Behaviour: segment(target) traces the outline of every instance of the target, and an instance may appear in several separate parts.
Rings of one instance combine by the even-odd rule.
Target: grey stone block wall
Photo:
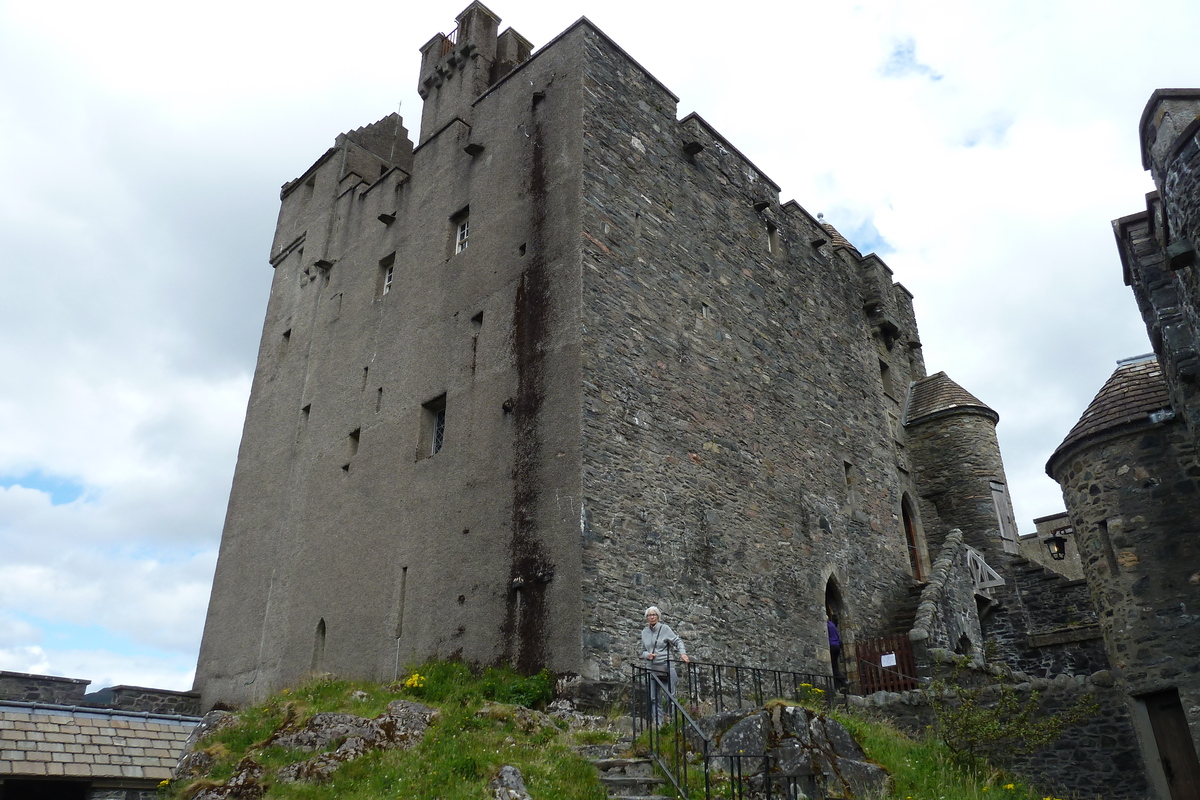
[[[198,716],[200,712],[200,694],[196,692],[179,692],[124,685],[110,687],[113,697],[112,706],[118,709],[171,715]]]
[[[1200,216],[1200,121],[1200,89],[1159,89],[1152,95],[1141,120],[1142,163],[1151,173],[1158,191],[1147,197],[1147,212],[1113,221],[1127,281],[1131,285],[1167,381],[1175,411],[1186,420],[1194,439],[1200,438],[1200,310]]]
[[[698,117],[676,121],[675,98],[599,35],[589,35],[584,79],[583,292],[584,673],[590,677],[616,676],[637,652],[642,609],[656,603],[692,653],[705,659],[824,672],[828,669],[824,614],[826,580],[834,576],[843,598],[843,629],[851,636],[881,628],[892,604],[911,581],[900,516],[901,496],[918,494],[907,474],[899,416],[908,382],[924,372],[907,292],[887,285],[893,315],[906,330],[890,349],[864,309],[860,261],[817,243],[830,235],[795,203],[779,204],[777,186]],[[879,362],[890,365],[894,396],[885,395]],[[692,142],[703,148],[689,157],[684,148]]]
[[[1020,557],[1006,560],[1002,568],[1007,584],[992,591],[997,605],[984,615],[983,626],[992,658],[1030,675],[1047,677],[1059,674],[1086,675],[1110,667],[1094,603],[1086,581],[1069,579]]]
[[[1099,713],[1065,730],[1061,738],[1052,746],[1025,756],[996,759],[997,766],[1012,770],[1043,791],[1052,792],[1057,796],[1095,798],[1099,800],[1143,800],[1150,795],[1137,737],[1123,693],[1113,682],[1111,674],[1101,671],[1092,676],[1057,676],[1050,680],[1017,674],[1014,678],[1019,696],[1028,698],[1036,691],[1040,707],[1050,714],[1072,707],[1084,694],[1090,694],[1099,704]],[[928,698],[923,689],[898,694],[881,692],[865,698],[853,698],[861,707],[886,716],[903,729],[919,734],[925,733],[933,718]],[[989,681],[985,673],[969,670],[958,675],[964,683],[978,685]]]
[[[915,475],[922,489],[921,508],[930,549],[937,553],[949,531],[956,528],[964,532],[964,541],[982,552],[991,564],[1003,550],[996,507],[990,486],[993,481],[1008,485],[996,435],[994,417],[970,409],[946,414],[907,426],[909,449]]]
[[[81,703],[87,687],[90,682],[85,680],[4,671],[0,671],[0,699],[24,702],[34,702],[67,705],[73,705]]]
[[[978,658],[982,657],[984,642],[975,600],[974,583],[967,561],[968,546],[964,544],[962,531],[955,529],[947,536],[941,551],[933,565],[927,584],[921,595],[921,599],[910,635],[919,676],[928,678],[932,669],[930,651],[936,648]]]

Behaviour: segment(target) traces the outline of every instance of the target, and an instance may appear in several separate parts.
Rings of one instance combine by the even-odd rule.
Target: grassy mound
[[[199,745],[213,758],[213,765],[198,780],[174,782],[163,790],[169,796],[185,800],[206,786],[222,783],[234,774],[247,755],[266,768],[268,775],[291,763],[311,758],[312,752],[263,745],[279,728],[301,724],[319,712],[341,712],[367,718],[378,717],[392,700],[405,697],[441,710],[420,744],[409,750],[376,750],[341,766],[326,783],[281,783],[268,780],[266,798],[302,798],[306,800],[405,798],[480,800],[486,796],[486,784],[505,764],[519,768],[533,797],[573,800],[602,800],[605,796],[594,768],[570,748],[575,743],[592,743],[610,735],[593,731],[570,732],[546,720],[513,709],[495,708],[487,715],[477,714],[487,701],[533,707],[543,706],[552,698],[554,679],[548,672],[525,678],[507,670],[489,669],[480,674],[459,663],[427,663],[394,686],[335,680],[319,680],[276,694],[265,703],[242,710],[235,725],[217,732]]]
[[[266,798],[317,800],[379,800],[486,800],[488,783],[506,763],[521,770],[530,794],[538,800],[604,800],[605,794],[595,770],[571,748],[576,745],[616,741],[616,734],[594,730],[570,731],[565,724],[521,709],[543,707],[552,699],[554,681],[549,672],[524,678],[509,670],[489,669],[480,673],[456,662],[434,662],[420,667],[392,686],[328,679],[317,680],[276,694],[265,703],[242,710],[235,725],[218,731],[199,745],[214,759],[206,774],[192,781],[178,781],[162,788],[164,796],[186,800],[202,788],[227,781],[247,756],[266,768]],[[888,800],[1053,800],[1006,774],[983,766],[966,767],[938,741],[914,739],[889,724],[856,714],[835,713],[835,717],[851,731],[869,758],[890,771],[893,790]],[[377,750],[339,767],[325,783],[279,783],[269,777],[284,766],[313,757],[314,753],[266,744],[274,733],[286,727],[302,725],[317,712],[341,712],[372,719],[385,711],[388,703],[401,697],[439,708],[440,715],[417,746],[409,750]]]

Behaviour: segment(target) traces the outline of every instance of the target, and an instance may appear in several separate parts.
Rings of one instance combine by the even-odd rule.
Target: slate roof
[[[54,705],[0,701],[0,775],[8,777],[54,776],[130,781],[135,783],[156,782],[168,778],[181,753],[183,744],[201,718]]]
[[[1157,360],[1151,355],[1121,362],[1084,412],[1082,416],[1050,458],[1047,467],[1064,451],[1087,438],[1127,427],[1148,424],[1150,414],[1170,408],[1170,400],[1167,387]]]
[[[912,425],[937,415],[956,410],[973,409],[991,417],[995,423],[1000,415],[948,377],[944,371],[914,382],[910,390],[905,420],[905,425]]]
[[[833,225],[827,222],[823,222],[822,226],[830,236],[830,243],[833,248],[848,248],[861,258],[861,255],[855,246],[848,241]]]

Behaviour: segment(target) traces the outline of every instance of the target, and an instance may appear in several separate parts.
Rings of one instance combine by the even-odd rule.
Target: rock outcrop
[[[278,747],[305,752],[325,751],[311,758],[285,765],[272,775],[249,754],[239,763],[233,776],[223,783],[206,786],[194,795],[193,800],[256,800],[264,794],[271,780],[284,783],[325,781],[343,764],[378,749],[408,749],[419,743],[439,713],[437,709],[407,700],[396,700],[389,703],[385,712],[372,720],[344,713],[317,713],[302,724],[296,724],[290,715],[272,735],[254,749]],[[201,778],[216,760],[210,749],[196,749],[205,738],[236,721],[236,716],[222,712],[212,712],[202,722],[175,770],[176,778]]]
[[[798,706],[773,703],[761,709],[729,711],[704,717],[699,723],[702,731],[710,741],[710,754],[727,758],[714,758],[714,765],[727,771],[765,778],[768,773],[772,780],[821,776],[828,797],[867,798],[885,795],[890,777],[882,767],[868,761],[849,731],[833,719]],[[769,773],[764,772],[764,762],[769,761]]]

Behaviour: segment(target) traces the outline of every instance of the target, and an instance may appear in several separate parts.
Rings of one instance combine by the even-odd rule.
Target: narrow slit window
[[[768,251],[773,254],[779,253],[781,249],[781,244],[777,226],[770,222],[766,222],[766,227]]]
[[[476,371],[478,348],[479,338],[483,322],[483,312],[479,312],[471,319],[472,327],[472,343],[471,366],[472,375]]]

